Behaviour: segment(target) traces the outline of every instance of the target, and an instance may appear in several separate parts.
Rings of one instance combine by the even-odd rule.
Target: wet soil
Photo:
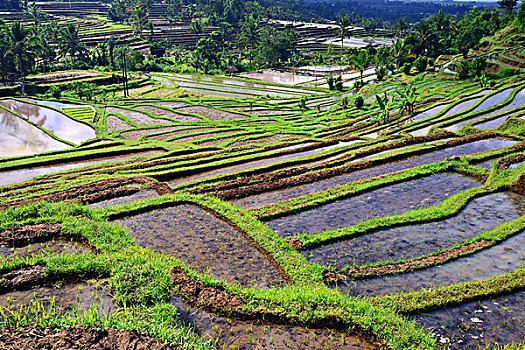
[[[84,326],[79,325],[68,328],[62,329],[47,328],[43,329],[37,329],[30,327],[14,329],[15,328],[0,329],[0,343],[5,345],[7,350],[24,350],[28,349],[57,350],[81,350],[85,349],[108,350],[123,350],[127,349],[144,350],[170,350],[171,348],[157,340],[140,334],[135,331],[121,331],[110,329],[94,329]]]
[[[417,290],[434,286],[443,286],[462,282],[488,278],[502,273],[514,271],[525,263],[525,233],[523,232],[515,236],[509,238],[503,242],[465,257],[451,261],[439,266],[402,274],[355,281],[351,279],[338,283],[338,288],[343,292],[353,296],[362,295],[386,295],[392,293],[406,292],[410,290]]]
[[[215,130],[214,128],[200,128],[196,127],[196,128],[189,129],[178,131],[171,132],[163,134],[147,136],[146,133],[142,136],[145,136],[145,139],[149,140],[164,141],[171,138],[175,137],[179,137],[184,135],[197,133],[197,134],[201,133],[208,132]],[[147,132],[151,134],[156,133],[156,131],[152,132],[151,133],[151,130]],[[221,130],[219,129],[216,131],[218,132]],[[214,135],[211,132],[210,135]]]
[[[329,349],[376,349],[375,346],[363,339],[336,331],[326,329],[306,328],[266,323],[258,321],[245,321],[217,316],[189,305],[175,295],[170,302],[177,308],[180,322],[193,327],[197,334],[211,340],[214,345],[219,349],[259,350],[274,349],[320,350]]]
[[[345,275],[356,278],[361,278],[369,276],[379,276],[399,273],[410,272],[419,268],[434,266],[464,255],[469,254],[477,250],[488,247],[493,244],[491,241],[483,240],[468,244],[467,244],[457,248],[447,250],[437,254],[424,258],[403,263],[371,267],[364,267],[350,268],[344,272]],[[336,280],[332,279],[327,281],[325,278],[325,282],[335,282]]]
[[[151,106],[137,106],[133,108],[135,109],[152,113],[153,115],[158,116],[165,117],[177,120],[183,122],[200,122],[203,120],[202,119],[194,117],[181,115],[164,109]],[[157,103],[155,103],[155,105],[160,105]]]
[[[310,210],[269,221],[267,225],[282,237],[287,236],[296,236],[302,234],[312,234],[351,226],[374,218],[398,215],[411,210],[426,208],[438,204],[448,197],[467,189],[479,186],[476,181],[456,174],[437,174],[415,180],[396,184],[315,208]]]
[[[0,260],[4,258],[4,261],[13,261],[16,259],[21,259],[31,257],[48,257],[52,255],[77,254],[86,254],[91,251],[83,245],[79,245],[66,240],[53,239],[49,241],[41,243],[31,243],[30,245],[19,247],[0,247]]]
[[[191,106],[189,107],[182,107],[177,110],[181,112],[195,114],[200,115],[208,119],[213,121],[222,120],[230,120],[243,119],[247,118],[243,115],[224,111],[217,109],[207,107],[197,106]]]
[[[0,171],[1,178],[0,179],[0,186],[10,185],[19,182],[25,181],[34,177],[54,173],[60,172],[76,168],[81,168],[107,162],[121,162],[134,157],[146,157],[163,153],[163,151],[156,150],[154,151],[131,153],[107,157],[100,157],[92,158],[89,160],[83,161],[62,163],[54,165],[35,167],[5,171],[5,172]],[[80,171],[69,172],[68,174],[82,172],[85,170],[78,170]],[[123,164],[113,165],[111,166],[117,166]],[[98,169],[98,167],[95,168],[90,170]]]
[[[180,125],[182,126],[163,127],[159,128],[143,129],[136,129],[129,131],[124,132],[119,135],[124,138],[138,140],[142,138],[146,138],[149,136],[148,135],[160,133],[165,132],[173,132],[185,126]]]
[[[158,196],[157,191],[150,189],[140,189],[139,191],[127,196],[113,198],[90,204],[89,207],[92,208],[108,208],[108,207],[120,205],[146,199],[151,198]]]
[[[121,108],[113,107],[107,107],[106,110],[109,113],[117,113],[122,115],[126,117],[135,123],[140,126],[153,125],[170,124],[175,122],[164,119],[160,119],[152,118],[147,115],[146,114]]]
[[[471,302],[458,306],[435,311],[411,317],[416,323],[429,329],[436,338],[438,343],[443,345],[452,350],[466,349],[471,350],[484,349],[488,344],[492,347],[497,343],[501,345],[511,343],[515,344],[522,343],[525,338],[525,301],[525,291],[481,301]]]
[[[13,291],[3,294],[0,298],[0,306],[13,310],[18,310],[21,308],[30,308],[36,299],[41,304],[44,309],[48,309],[52,306],[56,308],[57,313],[64,314],[74,312],[80,315],[87,311],[92,307],[96,307],[99,312],[108,315],[116,308],[109,295],[105,285],[98,286],[92,283],[84,282],[71,284],[62,283],[60,286],[46,287],[38,287],[30,289]]]
[[[175,207],[160,209],[120,220],[118,222],[128,228],[136,243],[157,252],[173,256],[185,262],[189,267],[209,274],[213,277],[243,286],[260,287],[280,286],[285,283],[279,273],[269,261],[243,237],[241,233],[227,223],[198,207],[191,205],[180,205]]]
[[[457,216],[447,219],[424,224],[396,227],[364,235],[357,238],[320,247],[303,253],[309,262],[314,262],[324,265],[330,265],[338,269],[348,266],[356,266],[369,265],[383,262],[405,260],[414,258],[450,248],[456,245],[469,240],[502,224],[516,219],[525,214],[525,199],[518,195],[510,193],[497,193],[474,199]]]
[[[125,122],[119,118],[115,116],[108,116],[106,119],[107,128],[109,132],[111,132],[130,129],[134,127],[133,126],[129,125]]]
[[[293,173],[302,173],[302,169],[293,169],[298,171],[281,172],[276,175],[271,173],[268,177],[278,177],[283,179],[279,181],[274,181],[235,190],[230,193],[220,193],[219,198],[232,198],[236,195],[243,197],[262,192],[268,192],[252,200],[259,202],[271,204],[295,198],[309,194],[325,191],[334,187],[387,174],[441,161],[453,156],[460,156],[493,150],[513,145],[516,141],[498,139],[494,138],[476,141],[411,157],[407,159],[391,163],[382,164],[374,167],[374,160],[353,163],[345,166],[308,173],[294,177]],[[284,189],[277,192],[269,192],[277,189]],[[283,178],[288,174],[289,178]],[[449,143],[456,141],[452,139]],[[261,180],[265,177],[260,176]]]
[[[343,143],[340,144],[332,141],[323,143],[291,148],[281,148],[280,153],[283,155],[275,154],[276,157],[243,163],[238,165],[222,168],[194,176],[176,180],[170,182],[170,185],[178,185],[183,183],[200,179],[209,178],[213,176],[244,170],[252,169],[284,161],[328,151],[346,145]],[[193,191],[193,193],[200,193],[206,191]],[[213,189],[218,189],[222,187],[214,186]]]

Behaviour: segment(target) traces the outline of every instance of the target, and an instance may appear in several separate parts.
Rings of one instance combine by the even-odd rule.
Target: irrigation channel
[[[0,102],[0,308],[10,310],[13,320],[32,319],[47,332],[60,324],[63,329],[78,323],[104,328],[121,327],[125,331],[137,331],[137,341],[161,340],[176,349],[189,342],[203,349],[470,349],[524,341],[525,241],[525,86],[517,77],[485,89],[474,83],[445,77],[438,83],[425,80],[414,83],[418,98],[413,115],[395,109],[387,120],[377,121],[375,97],[405,87],[394,81],[369,85],[359,93],[367,101],[362,109],[353,105],[354,94],[329,92],[303,67],[305,75],[268,71],[225,77],[156,73],[154,78],[167,95],[184,92],[185,98],[154,97],[138,92],[131,98],[108,101],[107,105],[50,100],[3,98]],[[357,77],[356,72],[345,72],[348,81]],[[70,328],[74,331],[89,332],[83,328]],[[312,67],[311,71],[333,68]]]

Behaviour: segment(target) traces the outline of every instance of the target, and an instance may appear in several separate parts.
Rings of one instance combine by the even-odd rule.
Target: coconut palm
[[[192,21],[190,25],[189,31],[195,35],[195,46],[197,46],[198,40],[198,35],[203,32],[203,30],[202,23],[198,20],[194,20],[196,21]]]
[[[349,27],[351,26],[351,22],[349,18],[345,15],[346,16],[340,16],[337,21],[338,30],[338,34],[341,39],[341,41],[340,60],[342,59],[343,51],[343,42],[345,37],[347,36]]]
[[[33,67],[40,48],[38,37],[34,35],[33,27],[25,28],[20,22],[15,21],[10,28],[4,25],[1,30],[3,33],[0,45],[3,45],[7,47],[7,54],[12,55],[15,68],[20,76],[22,87],[22,95],[25,95],[25,81],[24,79],[29,70]]]
[[[27,7],[27,15],[31,21],[33,21],[35,30],[39,25],[39,22],[40,20],[43,16],[41,9],[41,8],[35,5],[34,5]]]
[[[405,43],[405,41],[401,39],[397,39],[393,44],[391,47],[391,54],[394,59],[395,59],[396,65],[396,70],[398,70],[402,62],[404,62],[409,54],[409,52],[408,48]]]
[[[254,19],[253,16],[249,16],[247,20],[243,24],[241,30],[240,36],[239,36],[242,43],[249,45],[251,50],[253,51],[255,47],[259,42],[261,30],[259,23],[259,21]]]
[[[368,66],[370,61],[368,56],[365,50],[361,50],[358,55],[352,55],[349,59],[350,67],[355,70],[360,72],[360,75],[361,83],[363,83],[363,75],[364,71]]]
[[[85,50],[84,46],[81,44],[81,40],[79,32],[79,27],[71,23],[67,24],[61,31],[61,46],[60,53],[65,57],[70,57],[74,66],[76,60],[80,55],[84,54]]]

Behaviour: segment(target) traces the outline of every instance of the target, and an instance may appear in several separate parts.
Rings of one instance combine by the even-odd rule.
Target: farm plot
[[[522,341],[521,323],[524,282],[525,197],[524,134],[520,118],[523,83],[514,77],[488,91],[471,82],[443,81],[439,89],[426,79],[416,84],[419,97],[413,116],[397,111],[384,121],[376,118],[379,108],[372,99],[361,108],[354,107],[355,96],[346,94],[349,104],[342,106],[343,95],[295,86],[273,85],[236,78],[159,74],[161,81],[205,93],[197,98],[115,100],[94,124],[100,139],[109,138],[111,143],[88,142],[66,150],[0,159],[0,175],[9,178],[0,189],[0,299],[11,299],[11,322],[30,331],[35,319],[45,342],[53,327],[86,337],[103,334],[103,339],[111,338],[117,328],[125,339],[177,349],[189,344],[197,349],[219,348],[370,349],[436,349],[443,341],[456,349]],[[365,100],[404,87],[394,81],[383,84],[370,84],[361,92]],[[442,127],[486,123],[504,116],[513,117],[488,132],[460,126],[445,132]],[[18,305],[35,305],[30,297],[34,291],[43,304],[30,324]],[[427,136],[411,137],[409,132],[439,126]],[[95,297],[77,301],[78,286]],[[73,304],[87,316],[82,320],[72,316]],[[0,341],[13,342],[12,333],[0,331]],[[360,137],[381,131],[374,140]],[[506,308],[517,316],[509,323]],[[56,295],[57,307],[45,301]]]

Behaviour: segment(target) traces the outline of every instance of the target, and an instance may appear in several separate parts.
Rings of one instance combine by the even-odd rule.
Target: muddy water
[[[0,109],[0,157],[8,157],[35,154],[48,151],[69,148],[68,144],[60,142],[54,139],[41,130],[23,120],[6,110]]]
[[[522,343],[525,337],[525,291],[481,301],[471,302],[455,307],[435,311],[411,317],[418,324],[429,329],[435,336],[438,344],[443,344],[452,350],[469,349],[473,350],[482,349],[489,345],[492,347],[497,343],[501,345],[511,343],[515,344]]]
[[[147,152],[135,153],[112,157],[101,158],[97,158],[94,160],[68,163],[49,166],[36,167],[29,169],[18,169],[4,172],[0,171],[0,186],[12,184],[30,179],[34,177],[49,174],[77,168],[79,168],[102,163],[110,162],[123,161],[131,158],[140,156],[145,157],[157,154],[164,153],[161,151],[149,151]]]
[[[50,287],[44,287],[36,288],[24,291],[16,291],[4,294],[0,298],[0,306],[8,308],[12,310],[20,309],[20,307],[28,307],[37,299],[47,310],[54,301],[54,306],[63,314],[71,312],[76,308],[78,314],[82,314],[85,311],[89,310],[92,305],[96,305],[100,313],[104,312],[106,314],[113,312],[116,308],[110,297],[106,286],[97,286],[92,283],[83,282],[74,284],[64,284],[56,288]]]
[[[316,77],[307,76],[288,73],[285,73],[268,70],[256,72],[238,74],[239,77],[257,80],[260,80],[272,83],[289,85],[293,85],[313,81],[311,80],[316,80]]]
[[[14,100],[1,100],[0,104],[11,110],[41,127],[47,130],[61,139],[77,144],[87,140],[96,138],[95,131],[90,127],[84,124],[69,118],[63,114],[52,109]]]
[[[288,236],[304,234],[311,234],[350,226],[374,218],[398,215],[411,210],[429,207],[437,204],[454,194],[479,185],[473,180],[458,175],[446,174],[437,174],[420,179],[397,184],[343,200],[335,202],[310,210],[270,221],[266,224],[281,236]],[[340,249],[335,247],[332,253]]]
[[[338,286],[342,292],[352,295],[383,295],[436,286],[448,285],[472,280],[488,278],[502,273],[514,271],[525,263],[525,233],[523,232],[493,247],[481,251],[470,256],[449,262],[440,266],[403,274],[356,281],[342,281]]]
[[[509,193],[497,193],[472,200],[457,216],[449,219],[418,225],[398,227],[371,233],[348,241],[333,244],[315,249],[304,254],[309,261],[324,265],[331,265],[339,269],[345,266],[358,266],[374,264],[382,262],[404,260],[421,256],[452,247],[493,229],[502,224],[516,219],[525,214],[525,199],[519,196]],[[395,200],[405,201],[404,196],[400,196],[393,193]],[[435,190],[440,191],[437,187]]]
[[[469,113],[473,113],[481,111],[491,107],[504,101],[512,93],[513,89],[507,89],[495,95],[488,98],[484,101],[472,111]],[[477,120],[487,117],[489,115],[481,115],[474,118],[455,124],[445,128],[446,130],[454,132],[459,130],[464,124],[471,123]],[[498,112],[502,111],[504,109],[499,109]]]
[[[273,158],[263,159],[258,161],[250,162],[230,167],[218,169],[210,172],[203,173],[203,174],[169,182],[171,186],[180,184],[195,180],[209,178],[216,175],[229,173],[248,169],[252,169],[296,158],[302,157],[332,150],[338,148],[346,146],[353,143],[354,141],[347,142],[341,142],[335,145],[333,145],[301,152],[283,155]],[[301,146],[292,146],[296,148]]]
[[[69,242],[58,240],[54,240],[43,243],[36,243],[23,247],[12,248],[0,246],[0,262],[2,258],[5,261],[11,261],[15,259],[15,257],[22,259],[27,257],[38,256],[47,257],[51,255],[74,254],[85,254],[89,253],[89,250],[71,242]]]
[[[270,192],[240,200],[233,203],[245,208],[259,207],[265,205],[272,204],[310,194],[325,191],[334,187],[347,184],[353,182],[412,168],[420,165],[429,164],[443,160],[451,156],[460,156],[497,149],[513,145],[515,141],[495,139],[489,139],[474,142],[450,148],[419,156],[412,157],[405,160],[393,163],[389,163],[375,167],[353,172],[340,176],[317,182],[296,187],[292,187],[281,191]]]
[[[175,207],[161,209],[117,221],[128,228],[136,243],[157,252],[176,257],[185,262],[190,268],[208,273],[213,277],[244,286],[265,287],[282,285],[284,281],[268,260],[247,241],[242,236],[236,229],[209,213],[200,208],[190,205],[182,205]]]
[[[158,196],[157,192],[154,190],[146,189],[142,189],[128,196],[119,197],[110,199],[95,203],[89,205],[90,208],[107,208],[113,206],[121,205],[126,203],[130,203],[136,201],[151,198]]]
[[[261,350],[268,349],[287,349],[308,350],[313,349],[317,350],[334,349],[377,349],[373,345],[362,339],[344,334],[337,331],[317,329],[309,329],[284,325],[268,324],[256,321],[242,321],[220,317],[198,309],[188,305],[175,295],[170,302],[178,309],[179,321],[194,328],[198,335],[210,339],[217,349]]]

